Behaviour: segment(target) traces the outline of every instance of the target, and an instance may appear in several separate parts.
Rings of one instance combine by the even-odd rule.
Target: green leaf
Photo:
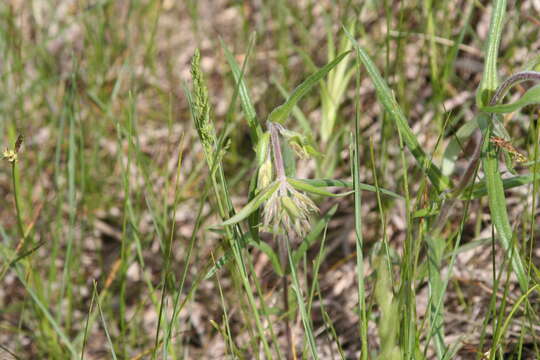
[[[498,84],[497,69],[497,59],[503,24],[504,17],[506,9],[506,0],[495,0],[494,2],[489,30],[488,39],[485,51],[485,62],[483,76],[476,95],[477,106],[480,108],[488,104],[489,100],[496,89]]]
[[[302,111],[299,107],[295,105],[292,110],[293,115],[309,138],[313,138],[314,137],[310,122]],[[278,83],[276,79],[271,79],[272,83],[273,83],[284,98],[289,98],[289,94],[282,85]]]
[[[255,241],[259,242],[259,228],[258,226],[260,222],[260,208],[258,208],[248,216],[248,220],[249,230],[250,234]],[[248,197],[248,202],[253,200],[257,195],[258,172],[255,172],[251,178],[250,181]]]
[[[316,187],[342,187],[353,188],[353,183],[349,181],[344,180],[328,179],[294,179]],[[379,190],[382,194],[399,199],[403,199],[402,196],[392,191],[385,189],[379,187]],[[375,186],[363,183],[359,183],[359,189],[365,191],[376,192],[377,190]]]
[[[256,196],[245,206],[235,215],[227,220],[220,225],[223,226],[227,226],[235,224],[246,219],[249,215],[257,210],[261,204],[267,200],[279,187],[279,182],[275,181],[263,190]]]
[[[261,166],[264,162],[265,161],[269,151],[270,137],[270,133],[268,132],[264,132],[260,137],[260,139],[257,144],[256,147],[257,166]]]
[[[512,103],[508,104],[502,104],[490,106],[483,107],[481,110],[485,112],[492,113],[507,113],[516,111],[525,106],[533,104],[540,103],[540,85],[536,85],[525,92],[525,94],[516,101]]]
[[[344,57],[348,55],[351,51],[346,51],[338,56],[338,57],[326,65],[316,72],[312,74],[301,84],[297,87],[295,89],[286,101],[281,105],[275,108],[270,114],[267,121],[274,122],[283,123],[299,100],[308,93],[311,88],[315,85],[332,69],[343,60]]]
[[[407,147],[411,152],[422,170],[428,177],[435,188],[440,193],[449,188],[451,182],[449,178],[443,175],[439,168],[435,165],[422,149],[416,137],[409,126],[406,118],[394,97],[392,92],[380,74],[375,65],[361,46],[357,42],[348,31],[344,28],[346,34],[350,39],[356,50],[357,57],[365,67],[373,83],[377,93],[378,98],[386,111],[394,121]]]
[[[502,179],[503,189],[506,190],[524,185],[531,183],[536,179],[540,179],[540,173],[534,174],[535,173],[530,173],[525,175],[520,175],[509,178]],[[486,181],[484,180],[474,185],[471,196],[471,199],[473,199],[485,196],[487,193],[487,188]],[[462,194],[462,200],[466,200],[467,196]],[[468,189],[463,190],[463,194],[468,194]]]
[[[304,239],[298,247],[293,253],[293,264],[297,264],[307,251],[315,242],[319,236],[324,230],[331,219],[337,210],[338,205],[336,204],[313,226],[310,232]]]
[[[477,128],[477,121],[468,121],[463,125],[459,128],[454,137],[452,137],[444,152],[442,164],[442,173],[448,176],[453,172],[455,167],[455,163],[459,155],[462,151],[464,146],[470,137]]]
[[[283,276],[283,271],[282,266],[280,263],[278,255],[276,253],[269,244],[263,241],[262,241],[258,243],[254,242],[250,244],[261,251],[269,257],[271,264],[274,269],[274,270],[278,276]],[[283,241],[283,239],[279,240],[277,241]]]
[[[312,185],[308,182],[304,180],[296,179],[288,177],[287,180],[292,186],[298,190],[300,190],[311,193],[323,196],[334,197],[338,197],[350,195],[354,192],[352,191],[340,194],[335,194],[322,189],[320,187]]]
[[[50,313],[48,309],[49,305],[42,302],[38,293],[37,293],[31,288],[27,282],[26,276],[24,275],[21,267],[16,268],[16,273],[20,281],[36,305],[40,310],[45,318],[53,329],[60,340],[64,344],[71,354],[72,358],[78,358],[77,352],[74,345],[69,339],[67,335],[63,330],[62,326],[56,320],[54,316]]]
[[[499,170],[498,163],[498,157],[494,147],[490,141],[484,141],[483,148],[484,157],[483,158],[483,167],[485,174],[489,206],[492,221],[497,231],[498,237],[503,248],[511,259],[511,263],[518,280],[521,290],[526,292],[528,285],[527,278],[518,249],[514,244],[512,240],[513,232],[508,219],[503,184]],[[488,137],[491,133],[491,126],[484,132]]]
[[[238,86],[238,90],[244,112],[253,137],[253,141],[257,144],[258,137],[262,132],[261,124],[258,122],[256,112],[243,77],[243,70],[240,69],[234,57],[221,38],[220,37],[220,42],[225,54],[227,60],[232,71],[235,80]],[[248,58],[246,55],[246,63]],[[251,41],[250,43],[250,50],[251,48]]]

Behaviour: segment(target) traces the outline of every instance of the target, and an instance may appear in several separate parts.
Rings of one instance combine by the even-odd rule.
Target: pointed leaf
[[[316,187],[343,187],[352,188],[353,186],[352,182],[344,180],[330,179],[294,179]],[[401,195],[387,189],[379,188],[379,190],[382,194],[399,199],[404,199]],[[360,183],[358,188],[361,190],[373,192],[377,191],[376,187],[368,184]]]
[[[307,251],[314,243],[318,238],[321,233],[322,233],[337,210],[338,206],[336,203],[326,214],[325,213],[322,217],[312,228],[310,232],[304,239],[298,247],[293,253],[293,264],[297,264]]]
[[[253,140],[255,143],[257,140],[257,135],[263,132],[260,124],[257,120],[256,112],[243,77],[243,70],[241,70],[232,54],[221,38],[220,39],[221,45],[224,51],[227,60],[232,71],[233,75],[238,87],[238,90],[244,112],[249,126],[252,132]],[[250,44],[250,51],[251,49],[251,42]],[[248,59],[246,55],[246,61]],[[245,67],[245,63],[243,67]]]
[[[301,84],[294,90],[285,103],[275,108],[270,114],[267,121],[282,123],[287,118],[294,107],[302,97],[306,95],[309,91],[315,85],[346,56],[351,52],[348,51],[341,54],[335,59],[316,72],[312,74]]]
[[[274,270],[278,276],[282,276],[283,275],[283,271],[282,266],[280,263],[278,255],[276,253],[269,244],[263,241],[259,242],[260,243],[253,242],[251,245],[263,252],[263,253],[267,255]]]
[[[540,103],[540,85],[536,85],[525,92],[525,94],[516,101],[512,103],[508,104],[502,104],[490,106],[487,106],[481,109],[482,111],[490,113],[507,113],[516,111],[523,107],[528,105]]]
[[[353,190],[346,193],[339,194],[335,194],[328,191],[322,189],[321,187],[315,186],[306,181],[292,178],[287,178],[287,180],[292,186],[298,190],[300,190],[311,193],[324,196],[333,197],[338,197],[345,196],[349,195],[353,193]]]
[[[513,239],[513,232],[509,222],[506,206],[506,202],[503,185],[498,166],[498,157],[494,148],[490,141],[484,141],[483,150],[485,155],[483,158],[483,167],[485,174],[489,207],[492,221],[497,231],[498,237],[503,248],[511,259],[512,266],[517,278],[522,291],[526,291],[528,286],[528,281],[518,249],[514,244]],[[486,135],[490,136],[491,131],[487,128]]]
[[[486,45],[484,70],[482,79],[477,91],[476,98],[477,106],[481,107],[487,104],[492,95],[496,90],[498,84],[497,71],[497,60],[503,24],[504,17],[506,10],[506,0],[495,0],[492,11],[490,24],[487,44]]]
[[[530,173],[528,174],[515,176],[510,178],[502,179],[503,187],[505,191],[513,188],[532,183],[534,181],[540,179],[540,173]],[[471,196],[471,199],[473,199],[485,196],[487,194],[487,190],[486,181],[484,180],[474,185]],[[462,199],[465,200],[470,189],[465,189],[463,192]]]
[[[279,182],[275,181],[262,191],[256,196],[245,206],[235,215],[227,220],[220,225],[222,226],[226,226],[235,224],[246,219],[249,215],[257,210],[261,204],[267,200],[279,187]]]
[[[433,185],[440,193],[450,187],[450,179],[443,175],[440,170],[431,160],[422,149],[416,137],[409,126],[406,118],[393,95],[391,90],[381,76],[375,65],[365,51],[344,27],[345,34],[351,39],[351,42],[356,49],[357,57],[365,67],[375,87],[378,98],[386,111],[394,121],[402,137],[405,144],[416,160],[419,166],[428,177]]]

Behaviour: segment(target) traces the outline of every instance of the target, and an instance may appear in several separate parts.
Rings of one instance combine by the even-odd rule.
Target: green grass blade
[[[315,340],[311,319],[308,314],[305,304],[305,300],[301,289],[297,273],[294,264],[292,255],[288,241],[287,242],[287,249],[291,273],[292,284],[292,288],[296,296],[297,304],[300,312],[300,316],[304,327],[305,335],[307,339],[308,345],[312,358],[316,360],[318,359],[318,353]]]
[[[498,157],[494,147],[490,141],[484,141],[483,149],[485,155],[482,162],[485,174],[489,205],[492,221],[498,234],[499,239],[503,248],[511,259],[512,267],[517,277],[521,290],[525,292],[528,287],[528,281],[519,252],[517,247],[513,245],[512,236],[513,238],[513,232],[509,222],[506,206],[506,202],[503,184],[498,166]],[[490,132],[489,128],[487,132],[488,136]]]
[[[264,202],[277,190],[279,186],[279,182],[275,181],[274,183],[269,185],[266,189],[263,190],[256,196],[237,213],[232,217],[222,223],[221,226],[227,226],[235,224],[247,218],[251,214],[258,209],[260,205]]]
[[[540,178],[540,173],[530,173],[523,175],[518,175],[510,178],[502,179],[503,188],[505,191],[513,188],[532,183],[536,179]],[[486,181],[484,180],[474,185],[471,196],[472,199],[478,198],[487,195],[487,188]],[[467,193],[468,189],[467,187],[463,193]]]
[[[45,305],[40,299],[38,295],[29,286],[26,280],[26,276],[23,275],[21,271],[20,272],[18,267],[16,272],[19,279],[32,299],[33,301],[43,314],[43,315],[53,328],[60,339],[64,344],[71,354],[72,358],[78,358],[77,352],[74,346],[60,326],[58,322],[54,318]]]
[[[345,28],[344,29],[346,34],[351,38],[351,42],[355,47],[358,59],[360,60],[366,69],[375,87],[379,99],[383,106],[395,123],[402,136],[406,146],[415,158],[418,164],[428,177],[433,186],[440,192],[446,190],[450,185],[450,179],[442,174],[439,168],[434,164],[421,147],[416,137],[409,126],[406,118],[394,97],[391,90],[381,76],[375,65],[364,50]]]
[[[312,185],[307,182],[300,179],[288,178],[287,177],[287,181],[295,188],[299,190],[319,195],[323,196],[332,197],[339,197],[348,196],[354,192],[351,191],[345,193],[337,194],[324,190],[320,187]]]
[[[486,106],[480,110],[490,113],[507,113],[516,111],[525,106],[538,103],[540,102],[540,84],[531,88],[516,101],[512,103],[495,105],[491,106]]]
[[[316,187],[342,187],[353,188],[353,182],[345,180],[329,179],[294,179],[296,180],[310,185]],[[398,199],[404,199],[401,195],[387,189],[379,188],[379,191],[383,194]],[[378,190],[372,185],[362,183],[358,183],[358,189],[365,191],[375,192]]]
[[[262,133],[262,129],[261,125],[258,121],[255,109],[244,80],[244,70],[248,60],[248,56],[246,56],[242,69],[238,65],[233,55],[221,38],[220,37],[220,42],[236,82],[238,87],[238,91],[246,119],[249,127],[251,128],[252,139],[255,144]],[[251,50],[253,41],[251,41],[249,48]]]
[[[312,74],[292,92],[288,99],[281,105],[275,108],[270,114],[267,121],[283,123],[300,99],[306,95],[327,73],[340,63],[343,58],[351,52],[347,51],[340,55],[331,62],[326,65],[319,70]]]
[[[315,242],[319,237],[319,236],[324,230],[327,226],[329,222],[336,212],[338,208],[338,205],[334,205],[315,225],[313,225],[310,232],[293,252],[293,258],[294,264],[298,263],[307,251]]]
[[[476,95],[477,106],[480,107],[487,105],[491,96],[496,90],[498,85],[497,66],[497,61],[498,53],[506,7],[506,0],[495,0],[493,3],[493,8],[492,12],[488,38],[485,50],[485,60],[483,76]]]
[[[312,126],[309,121],[305,115],[299,107],[295,105],[292,110],[292,114],[296,119],[306,135],[310,138],[314,138],[313,129],[312,131]],[[272,79],[272,83],[273,83],[284,98],[289,98],[290,94],[285,89],[276,79]]]
[[[94,292],[98,295],[97,297],[97,301],[96,301],[99,312],[102,322],[105,334],[110,347],[112,359],[117,360],[117,357],[115,352],[113,343],[109,333],[108,329],[103,312],[101,306],[99,296],[97,289],[97,284],[94,280]]]
[[[503,335],[507,332],[510,322],[517,311],[521,305],[522,302],[527,299],[527,298],[534,290],[538,293],[540,288],[540,284],[537,284],[532,287],[519,298],[515,303],[510,312],[508,316],[503,323],[501,331],[498,333],[494,341],[492,348],[496,348],[499,344]]]
[[[368,314],[368,310],[366,307],[366,283],[364,269],[365,264],[363,252],[363,244],[361,202],[362,196],[359,185],[360,171],[359,167],[360,163],[359,152],[360,148],[359,123],[358,118],[359,116],[357,108],[357,113],[355,121],[355,132],[351,146],[351,150],[353,161],[351,168],[354,184],[355,193],[354,198],[354,210],[355,232],[356,264],[355,268],[357,281],[357,292],[359,301],[358,310],[358,316],[360,320],[358,326],[360,336],[362,344],[361,360],[367,360],[369,355],[368,330],[367,322]],[[358,86],[358,78],[357,80],[357,88]]]

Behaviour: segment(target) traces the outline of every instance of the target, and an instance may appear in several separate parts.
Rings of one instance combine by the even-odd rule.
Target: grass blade
[[[52,315],[36,293],[30,287],[26,280],[26,276],[24,276],[20,270],[17,265],[17,276],[36,305],[40,310],[45,318],[50,324],[60,339],[64,344],[71,354],[72,358],[77,358],[77,352],[73,344],[69,339],[66,334],[62,329],[59,324]]]
[[[511,259],[512,267],[517,277],[521,290],[525,292],[528,287],[528,281],[518,249],[512,243],[513,232],[509,222],[506,206],[506,202],[503,184],[498,166],[498,157],[494,147],[490,141],[484,141],[483,149],[485,155],[482,162],[485,174],[489,205],[492,221],[498,234],[499,239],[504,250]],[[487,134],[489,137],[491,130],[487,129]]]
[[[243,109],[249,126],[251,130],[252,139],[256,144],[259,136],[262,134],[262,129],[261,125],[258,121],[255,109],[244,80],[244,70],[248,59],[247,55],[241,70],[233,55],[220,37],[220,42],[225,54],[226,59],[229,64],[238,87],[238,91]],[[250,42],[249,50],[251,50],[253,41]]]
[[[538,103],[540,102],[540,85],[537,85],[528,90],[525,94],[516,101],[512,103],[506,104],[502,104],[485,107],[481,110],[490,113],[506,113],[513,112],[525,106]]]
[[[288,178],[287,180],[295,189],[315,194],[330,197],[340,197],[349,195],[354,193],[350,191],[345,193],[335,194],[325,190],[321,189],[321,187],[315,186],[307,182],[300,179]]]
[[[295,179],[297,180],[315,187],[342,187],[353,188],[353,183],[349,181],[345,180],[329,179]],[[362,183],[358,183],[357,188],[364,191],[376,192],[377,190],[373,185]],[[402,196],[390,190],[380,188],[378,189],[381,193],[394,198],[399,199],[403,199]]]
[[[441,170],[431,161],[421,147],[416,137],[409,126],[406,118],[394,97],[391,90],[381,76],[375,65],[364,50],[346,29],[344,28],[346,35],[351,38],[351,42],[356,50],[357,56],[366,69],[375,87],[378,98],[386,111],[390,114],[403,138],[405,144],[416,160],[418,164],[428,177],[433,185],[439,193],[447,189],[450,185],[450,179],[442,174]]]
[[[506,0],[495,0],[492,11],[488,39],[485,51],[485,60],[483,76],[476,95],[477,106],[482,107],[488,104],[490,98],[497,88],[498,84],[497,69],[497,59],[502,30],[503,21],[506,9]]]
[[[292,92],[288,99],[281,105],[275,108],[270,114],[267,121],[282,123],[288,116],[300,99],[306,95],[312,88],[315,85],[331,70],[340,63],[343,58],[348,55],[351,51],[346,51],[316,72],[312,74]]]
[[[245,206],[235,215],[222,223],[221,226],[226,226],[235,224],[245,219],[252,213],[258,209],[260,205],[264,202],[277,190],[279,186],[279,182],[275,180],[275,182],[262,191],[256,196]]]
[[[296,296],[297,304],[300,312],[300,316],[304,327],[305,335],[307,338],[308,343],[308,347],[311,353],[312,358],[316,360],[318,359],[318,353],[315,340],[311,319],[308,314],[305,304],[305,300],[301,289],[297,273],[294,265],[291,250],[287,240],[287,251],[289,259],[290,269],[291,270],[292,288]]]

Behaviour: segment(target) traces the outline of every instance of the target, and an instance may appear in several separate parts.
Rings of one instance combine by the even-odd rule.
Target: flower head
[[[3,158],[12,163],[16,162],[18,157],[17,155],[22,145],[24,137],[23,135],[19,135],[15,143],[14,149],[12,150],[7,148],[3,151],[2,156]]]
[[[16,162],[17,160],[17,153],[13,150],[8,149],[6,148],[3,152],[2,157],[8,161],[12,163]]]
[[[274,192],[268,200],[263,211],[263,225],[268,228],[278,232],[281,227],[287,234],[294,234],[301,238],[307,233],[310,227],[310,223],[309,214],[313,212],[318,212],[318,208],[312,200],[304,194],[295,189],[287,180],[281,182],[278,190]]]

